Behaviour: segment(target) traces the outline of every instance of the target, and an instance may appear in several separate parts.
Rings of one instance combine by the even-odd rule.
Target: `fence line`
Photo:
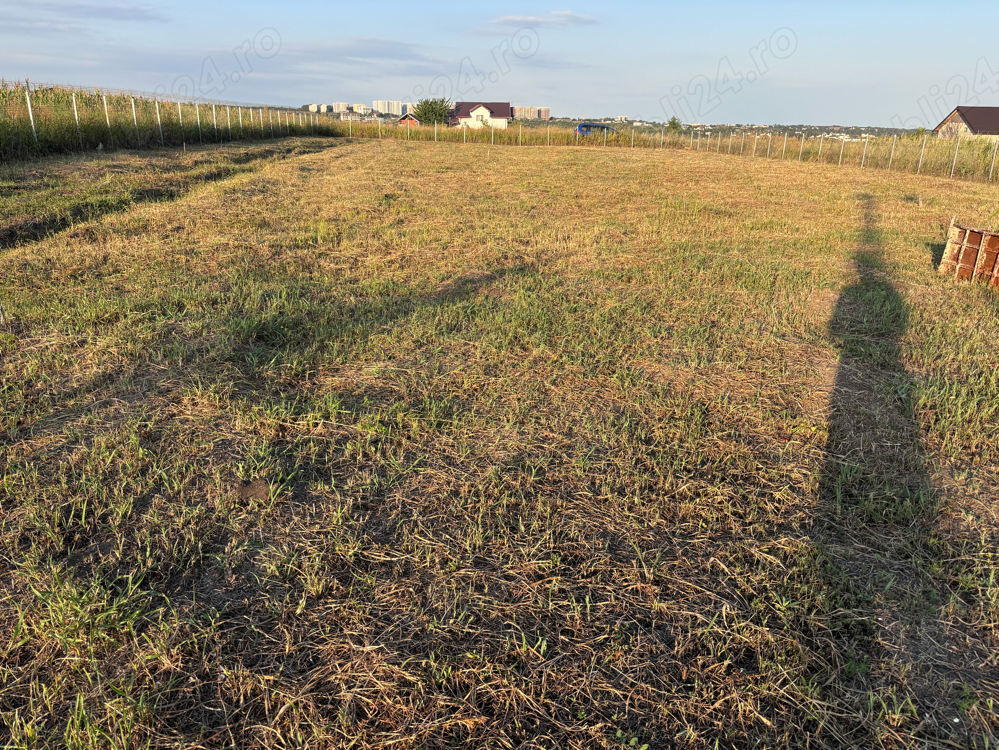
[[[824,134],[810,136],[799,131],[742,132],[739,147],[734,145],[735,131],[729,134],[729,148],[723,148],[723,134],[700,136],[692,132],[674,133],[632,130],[626,133],[604,133],[599,136],[580,137],[574,130],[540,127],[493,129],[448,128],[436,130],[431,126],[413,127],[374,123],[341,123],[334,121],[330,127],[331,134],[363,138],[390,138],[459,143],[480,143],[501,145],[547,147],[579,146],[585,148],[634,148],[702,151],[725,156],[845,166],[989,182],[995,180],[999,155],[999,139],[984,137],[955,139],[913,135],[875,137],[867,136],[861,139],[842,139],[838,150],[825,142],[836,138]],[[746,136],[753,137],[752,147],[747,149]],[[767,149],[759,142],[762,138],[767,138]]]
[[[581,137],[573,129],[539,128],[482,129],[413,127],[396,123],[342,121],[326,114],[269,106],[213,101],[188,101],[146,98],[133,92],[55,87],[37,88],[0,82],[0,161],[10,161],[48,154],[105,149],[179,146],[193,140],[217,142],[311,135],[331,137],[376,138],[551,147],[682,149],[724,154],[721,131],[714,144],[711,132],[703,139],[694,133],[631,129],[631,133],[611,133],[605,129],[601,137]],[[824,143],[833,137],[786,130],[742,131],[739,148],[734,148],[735,131],[731,131],[726,156],[783,161],[792,159],[796,147],[799,162],[844,165],[989,182],[994,181],[999,139],[982,137],[934,138],[907,135],[857,140],[842,139],[838,154]],[[212,106],[211,118],[201,122],[201,103]],[[767,136],[767,150],[758,148],[762,136]],[[746,138],[753,135],[752,149],[747,149]],[[244,108],[249,118],[249,128],[244,125]],[[783,139],[774,149],[774,134]],[[176,115],[172,106],[161,108],[160,104],[176,104]]]
[[[313,134],[334,136],[340,134],[331,125],[338,122],[327,116],[288,108],[201,100],[188,101],[139,94],[135,92],[32,85],[0,81],[0,163],[53,154],[83,151],[177,146],[192,142],[220,142],[265,138],[264,115],[266,110],[272,137]],[[260,131],[243,129],[242,111],[245,107],[251,115],[255,107],[260,115]],[[239,110],[239,133],[232,132],[233,109]],[[201,117],[200,104],[212,107],[211,117]],[[279,130],[275,133],[274,120],[276,113]],[[225,116],[220,118],[223,107]]]

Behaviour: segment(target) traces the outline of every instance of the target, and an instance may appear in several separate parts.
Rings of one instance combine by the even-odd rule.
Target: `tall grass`
[[[22,83],[0,82],[0,161],[7,162],[56,153],[97,149],[142,148],[290,136],[331,134],[329,117],[281,108],[223,103],[158,100],[149,96],[59,86],[37,87]]]
[[[744,148],[741,135],[721,138],[721,152],[745,155],[752,155],[754,139],[756,143],[755,157],[760,158],[849,165],[866,168],[879,169],[982,181],[994,181],[999,175],[996,140],[985,137],[962,138],[959,143],[956,139],[909,135],[851,140],[787,134],[786,147],[784,132],[746,133]],[[695,148],[714,151],[719,147],[718,135],[710,140],[695,141]],[[768,140],[771,151],[767,157]]]
[[[772,131],[697,134],[622,128],[613,133],[578,136],[573,129],[558,126],[521,128],[517,122],[504,129],[470,129],[343,121],[324,115],[258,105],[160,100],[141,95],[55,86],[39,87],[0,81],[0,161],[11,161],[55,153],[96,149],[139,148],[309,135],[491,144],[507,146],[561,146],[699,150],[745,157],[863,167],[987,182],[999,179],[996,141],[989,138],[952,139],[910,135],[851,140]]]
[[[548,128],[533,127],[520,129],[516,123],[505,129],[463,129],[425,126],[367,123],[349,123],[337,121],[329,124],[330,134],[339,136],[467,143],[491,143],[509,146],[567,146],[659,149],[689,149],[750,158],[810,162],[896,171],[979,181],[994,181],[999,178],[999,157],[996,140],[980,137],[960,140],[910,135],[851,140],[811,136],[773,131],[702,135],[686,133],[651,132],[647,129],[632,131],[624,128],[615,133],[578,136],[573,129],[555,126]]]

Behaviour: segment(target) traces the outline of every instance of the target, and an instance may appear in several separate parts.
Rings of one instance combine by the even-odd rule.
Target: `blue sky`
[[[554,116],[594,117],[623,115],[661,121],[674,112],[686,121],[903,126],[933,125],[956,104],[999,105],[999,48],[985,41],[999,23],[999,3],[859,2],[736,3],[719,0],[680,5],[646,2],[399,2],[383,0],[344,3],[304,0],[219,2],[99,0],[0,0],[0,77],[180,94],[199,88],[207,99],[290,105],[339,101],[371,103],[375,99],[416,99],[431,92],[459,100],[511,101],[517,104],[551,107]]]

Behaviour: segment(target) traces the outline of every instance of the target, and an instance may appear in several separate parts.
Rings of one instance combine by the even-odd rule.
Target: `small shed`
[[[412,113],[408,113],[399,118],[398,123],[402,125],[415,125],[419,126],[420,122]]]
[[[959,106],[950,113],[933,131],[938,137],[957,137],[984,136],[993,139],[999,138],[999,107],[971,106]]]

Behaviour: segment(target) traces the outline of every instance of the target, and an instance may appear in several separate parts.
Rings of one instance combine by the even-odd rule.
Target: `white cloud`
[[[92,36],[102,24],[121,22],[126,23],[162,23],[169,19],[144,5],[121,2],[77,2],[73,0],[39,0],[27,8],[23,2],[13,3],[0,0],[0,14],[4,21],[0,26],[0,35],[17,37],[22,34]]]
[[[492,23],[498,25],[520,27],[533,27],[566,28],[573,26],[591,25],[597,23],[596,19],[592,17],[575,13],[571,11],[554,11],[544,16],[503,16],[493,20]]]
[[[34,8],[38,10],[49,11],[60,18],[71,17],[82,19],[97,19],[113,21],[151,22],[161,22],[167,20],[163,15],[145,5],[128,2],[78,2],[74,0],[43,0],[34,2]]]
[[[315,44],[289,45],[282,49],[281,58],[288,60],[284,64],[303,72],[311,72],[326,78],[342,76],[349,70],[351,77],[374,81],[381,76],[408,75],[437,75],[451,69],[450,63],[426,53],[421,45],[380,38],[345,37],[327,42]]]

